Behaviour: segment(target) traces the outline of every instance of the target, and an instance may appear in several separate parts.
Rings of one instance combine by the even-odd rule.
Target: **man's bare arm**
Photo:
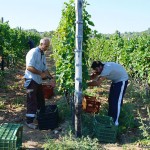
[[[38,70],[32,66],[28,66],[27,69],[29,71],[33,73],[41,76],[41,78],[46,78],[47,74],[43,72]]]
[[[91,80],[87,82],[88,86],[99,86],[100,85],[102,81],[106,79],[105,77],[97,77],[97,79],[93,80]]]

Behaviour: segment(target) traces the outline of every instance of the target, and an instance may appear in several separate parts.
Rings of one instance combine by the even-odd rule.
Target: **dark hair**
[[[92,65],[91,66],[92,69],[96,69],[96,67],[98,67],[102,66],[103,68],[104,64],[102,62],[98,61],[93,61]]]

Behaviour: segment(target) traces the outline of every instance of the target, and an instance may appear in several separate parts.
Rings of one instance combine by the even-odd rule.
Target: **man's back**
[[[112,62],[106,62],[105,64],[104,62],[104,67],[100,75],[101,76],[103,76],[110,80],[111,80],[115,83],[119,82],[120,81],[124,81],[128,80],[128,75],[126,71],[123,66],[122,66],[119,64]]]

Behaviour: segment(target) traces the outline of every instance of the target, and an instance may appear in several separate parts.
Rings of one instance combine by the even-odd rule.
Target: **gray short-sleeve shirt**
[[[27,53],[26,58],[26,67],[31,66],[32,66],[38,70],[42,72],[43,71],[47,70],[46,62],[46,58],[45,55],[41,55],[41,53],[39,47],[37,47],[32,49]],[[35,81],[36,83],[41,84],[42,82],[41,76],[33,73],[29,71],[26,69],[24,77],[25,78],[29,80],[31,80],[31,79]],[[29,85],[30,82],[27,81],[25,84],[25,87]]]

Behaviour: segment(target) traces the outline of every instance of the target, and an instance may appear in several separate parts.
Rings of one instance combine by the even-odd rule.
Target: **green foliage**
[[[74,92],[74,83],[75,71],[74,73],[75,67],[74,53],[75,45],[75,8],[74,1],[70,0],[69,3],[64,3],[65,7],[62,11],[62,17],[58,27],[53,36],[52,39],[53,54],[56,64],[56,72],[57,82],[59,85],[59,91],[62,91],[67,90],[71,93]],[[87,41],[91,32],[91,30],[89,26],[94,24],[90,21],[90,17],[91,17],[85,9],[87,4],[88,3],[84,2],[83,11],[83,52],[82,66],[83,72],[83,90],[85,87],[86,81],[88,77],[87,75],[88,73],[86,61],[88,57],[86,53],[87,45]]]
[[[5,107],[4,101],[1,101],[1,98],[0,101],[0,109],[4,109]]]
[[[69,119],[71,116],[71,114],[69,104],[68,106],[66,101],[63,100],[65,99],[62,99],[58,101],[57,104],[59,112],[59,121],[61,122],[65,120],[65,119]]]
[[[120,114],[119,121],[119,127],[118,131],[120,135],[121,134],[127,132],[127,131],[132,129],[138,126],[138,122],[136,122],[134,118],[134,114],[133,109],[134,111],[134,106],[130,103],[125,103],[122,107]]]
[[[58,140],[48,139],[46,143],[45,143],[43,147],[44,147],[45,150],[52,150],[50,149],[57,150],[101,150],[103,149],[101,145],[98,144],[98,140],[96,139],[92,139],[87,136],[88,137],[75,138],[73,134],[70,132],[69,131],[68,135],[66,135],[62,137]]]
[[[112,61],[117,62],[121,64],[125,67],[128,72],[130,76],[137,79],[138,78],[142,81],[146,80],[150,83],[150,56],[150,35],[146,33],[141,34],[140,36],[135,34],[135,35],[129,38],[130,37],[123,37],[117,30],[116,33],[111,35],[108,37],[104,35],[99,35],[95,32],[93,33],[93,37],[89,40],[88,45],[88,53],[89,57],[88,61],[89,65],[91,64],[93,60],[100,60],[104,62],[107,61]]]
[[[150,121],[150,110],[148,106],[147,105],[146,111],[147,109],[147,117],[143,118],[139,110],[138,111],[139,118],[140,122],[140,126],[139,127],[142,132],[142,135],[145,139],[150,140],[150,125],[149,127]]]
[[[22,97],[17,97],[12,101],[12,105],[16,106],[14,107],[19,107],[23,105],[24,103],[24,98]]]
[[[0,81],[2,84],[2,82],[4,79],[4,72],[1,71],[0,74]],[[1,87],[3,85],[0,85],[0,86]]]
[[[1,57],[2,55],[7,63],[16,65],[17,63],[25,59],[25,56],[29,49],[28,40],[29,37],[33,40],[36,46],[39,42],[40,38],[41,37],[39,33],[31,32],[32,31],[27,31],[23,30],[20,28],[11,29],[9,26],[8,22],[4,23],[0,22],[0,55]]]

